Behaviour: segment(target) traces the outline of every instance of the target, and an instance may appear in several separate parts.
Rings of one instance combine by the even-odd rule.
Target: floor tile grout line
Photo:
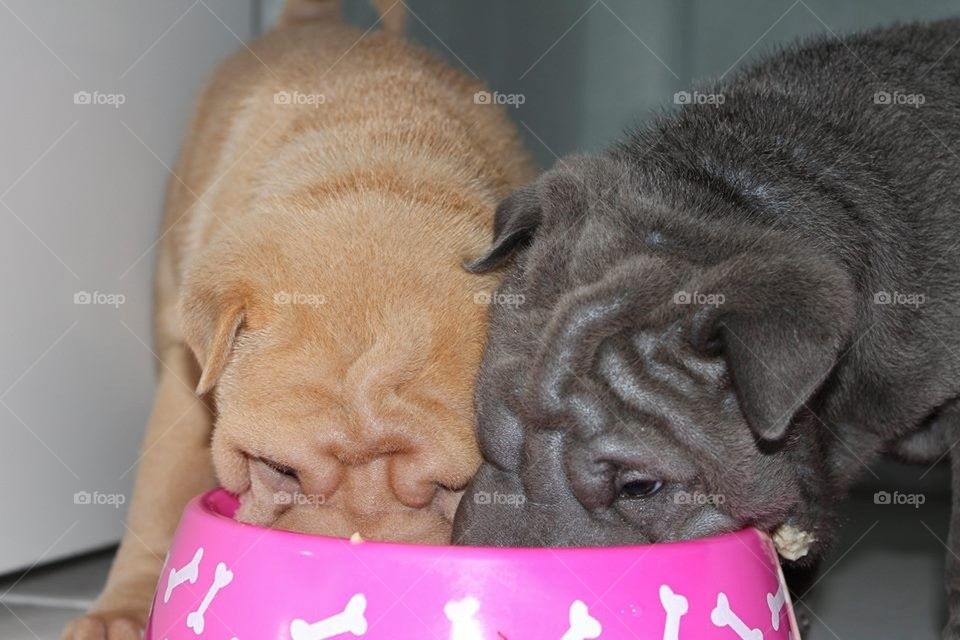
[[[48,596],[36,594],[24,593],[12,593],[0,598],[0,602],[7,605],[18,607],[26,606],[39,608],[62,609],[82,611],[86,611],[92,606],[94,599]]]

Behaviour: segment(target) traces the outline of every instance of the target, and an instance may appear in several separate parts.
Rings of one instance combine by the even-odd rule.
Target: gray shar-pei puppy
[[[807,574],[830,545],[839,500],[869,465],[885,452],[925,464],[947,454],[960,487],[960,393],[960,49],[960,20],[951,20],[817,40],[781,52],[730,79],[685,95],[685,104],[601,155],[567,158],[500,205],[492,248],[469,266],[479,272],[510,265],[493,307],[490,340],[478,382],[479,437],[485,461],[461,503],[454,530],[460,543],[507,545],[611,545],[698,537],[753,526],[763,530],[804,532],[786,567],[795,577]],[[960,638],[960,501],[955,497],[947,569],[951,616],[946,638]]]

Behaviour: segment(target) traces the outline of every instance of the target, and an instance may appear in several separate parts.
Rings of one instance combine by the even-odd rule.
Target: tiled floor
[[[943,589],[943,572],[946,550],[941,541],[945,542],[948,524],[949,504],[945,497],[930,501],[918,509],[910,506],[877,505],[869,495],[852,500],[847,511],[842,538],[832,558],[825,563],[820,582],[805,601],[798,604],[797,611],[810,614],[813,625],[805,640],[932,640],[940,638],[940,629],[945,620],[945,593]]]
[[[870,494],[851,499],[845,512],[842,539],[832,559],[826,563],[822,579],[812,594],[798,605],[798,610],[808,612],[814,625],[805,640],[931,640],[938,638],[945,605],[942,589],[942,568],[945,552],[941,541],[946,539],[948,504],[944,497],[932,498],[919,508],[902,505],[877,505]],[[0,640],[44,640],[58,638],[61,627],[95,596],[107,572],[111,555],[107,552],[33,571],[15,583],[16,575],[0,582]]]
[[[63,626],[71,619],[87,608],[97,595],[108,571],[113,552],[110,550],[36,569],[24,575],[9,576],[0,583],[0,640],[45,640],[58,638]]]

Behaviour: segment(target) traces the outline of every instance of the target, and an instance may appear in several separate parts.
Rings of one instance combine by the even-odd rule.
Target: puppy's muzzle
[[[526,515],[527,505],[520,481],[515,475],[504,472],[485,462],[469,484],[461,500],[454,522],[453,542],[457,544],[479,546],[524,546],[524,523],[527,519]]]

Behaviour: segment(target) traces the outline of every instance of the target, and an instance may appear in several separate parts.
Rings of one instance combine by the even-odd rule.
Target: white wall
[[[163,189],[178,148],[194,95],[214,64],[251,35],[256,18],[252,0],[102,0],[68,1],[4,0],[0,5],[0,72],[4,96],[0,107],[0,345],[0,572],[107,544],[120,536],[124,511],[108,505],[75,505],[77,490],[129,496],[133,471],[151,400],[155,361],[151,352],[150,289]],[[75,91],[122,95],[123,105],[74,104]],[[74,296],[82,291],[125,296],[122,305],[75,304]]]

